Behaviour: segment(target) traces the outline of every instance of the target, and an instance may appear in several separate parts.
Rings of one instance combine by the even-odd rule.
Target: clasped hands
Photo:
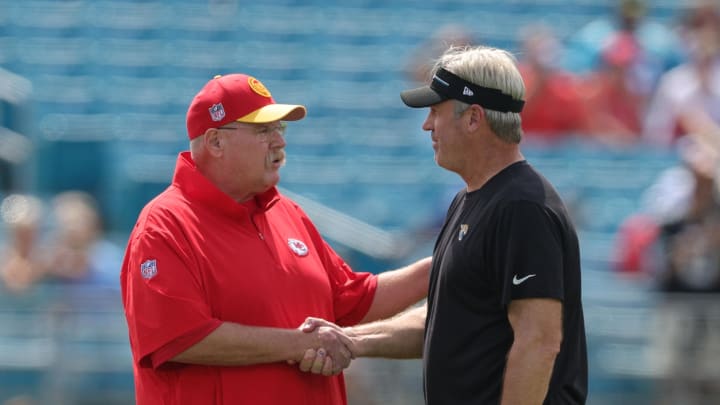
[[[331,322],[318,318],[308,317],[305,321],[298,329],[305,333],[315,334],[318,342],[317,348],[310,348],[306,350],[303,356],[300,360],[287,360],[290,365],[298,364],[300,371],[327,376],[337,375],[350,365],[351,360],[355,358],[355,345],[347,330],[340,327]]]

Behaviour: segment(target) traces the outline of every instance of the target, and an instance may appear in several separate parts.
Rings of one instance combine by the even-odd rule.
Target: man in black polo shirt
[[[396,318],[348,328],[355,344],[350,350],[357,356],[405,358],[423,354],[426,404],[584,404],[587,396],[587,359],[581,293],[580,257],[577,236],[566,209],[554,187],[525,160],[518,146],[522,136],[520,115],[523,105],[524,85],[511,55],[503,50],[483,47],[449,49],[437,62],[431,85],[403,92],[401,96],[407,106],[431,108],[422,128],[430,132],[436,164],[463,177],[466,187],[455,196],[435,246],[427,306],[411,309]],[[307,330],[323,320],[309,319]]]

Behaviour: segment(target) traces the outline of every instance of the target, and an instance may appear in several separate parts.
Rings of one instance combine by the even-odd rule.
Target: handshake
[[[305,350],[302,358],[295,360],[287,360],[288,364],[294,365],[298,364],[300,371],[327,376],[332,376],[340,374],[358,354],[358,348],[356,344],[356,337],[348,327],[344,329],[334,323],[318,318],[308,317],[303,324],[297,328],[301,331],[313,336],[315,346]]]

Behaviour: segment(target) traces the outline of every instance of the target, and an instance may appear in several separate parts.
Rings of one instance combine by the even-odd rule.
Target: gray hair
[[[191,155],[191,157],[195,163],[204,158],[205,151],[203,146],[204,140],[204,134],[192,139],[189,144],[189,148]]]
[[[521,76],[517,68],[514,56],[507,51],[495,48],[480,46],[466,46],[464,47],[451,47],[437,60],[433,69],[433,73],[442,68],[447,70],[462,78],[480,86],[498,89],[518,100],[524,99],[525,87]],[[502,140],[509,143],[519,143],[522,138],[521,118],[519,113],[509,112],[501,112],[488,109],[484,109],[490,129]],[[455,112],[457,116],[470,106],[460,101],[455,101]]]

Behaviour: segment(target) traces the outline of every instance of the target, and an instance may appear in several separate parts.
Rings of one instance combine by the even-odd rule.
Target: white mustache
[[[282,166],[284,166],[286,162],[286,154],[283,150],[279,150],[270,154],[268,158],[268,163],[273,164],[271,163],[277,160],[279,160],[280,161]]]

